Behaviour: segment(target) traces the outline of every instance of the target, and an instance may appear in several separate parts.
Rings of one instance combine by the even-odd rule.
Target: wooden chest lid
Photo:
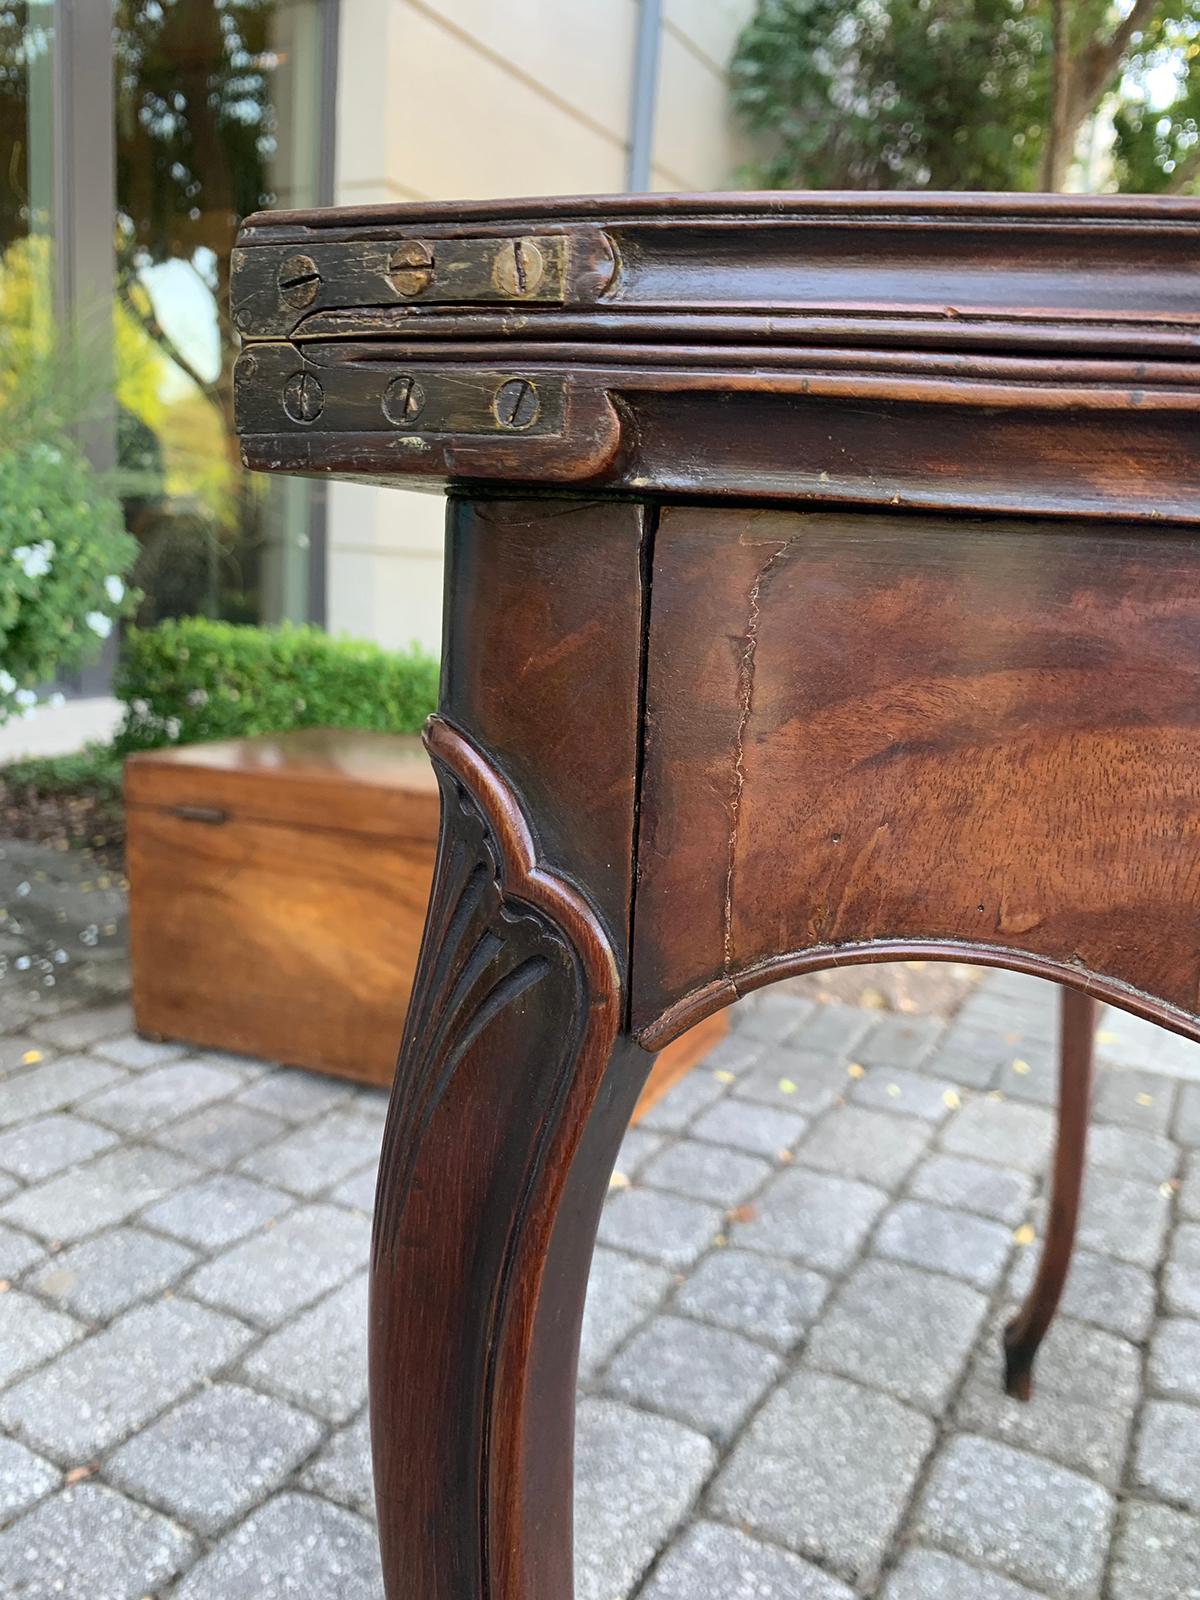
[[[433,843],[438,830],[439,798],[437,780],[418,737],[335,729],[310,729],[138,753],[125,763],[125,795],[128,806],[168,810],[200,822],[259,821],[304,829],[321,828]]]

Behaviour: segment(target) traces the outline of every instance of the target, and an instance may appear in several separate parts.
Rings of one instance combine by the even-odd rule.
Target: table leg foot
[[[1081,991],[1063,986],[1061,993],[1058,1132],[1046,1235],[1035,1281],[1023,1306],[1004,1332],[1006,1393],[1025,1402],[1032,1397],[1033,1369],[1037,1351],[1054,1317],[1069,1270],[1080,1205],[1085,1166],[1087,1130],[1090,1110],[1097,1003]]]

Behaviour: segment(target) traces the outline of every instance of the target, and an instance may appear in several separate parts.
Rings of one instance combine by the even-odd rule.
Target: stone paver
[[[106,1476],[114,1484],[198,1531],[210,1534],[252,1507],[273,1490],[312,1452],[323,1436],[319,1423],[278,1400],[230,1385],[218,1384],[208,1388],[164,1415],[116,1452],[106,1464]]]
[[[735,1244],[773,1254],[785,1255],[825,1272],[842,1272],[851,1265],[888,1200],[882,1191],[864,1183],[795,1168],[780,1174],[755,1203],[755,1215],[735,1225],[731,1237]]]
[[[882,1600],[1041,1600],[1030,1589],[1011,1580],[937,1551],[906,1551],[882,1592]]]
[[[1113,1600],[1200,1600],[1200,1520],[1164,1506],[1133,1501],[1125,1507],[1116,1538],[1110,1591]]]
[[[12,1439],[0,1438],[0,1527],[55,1488],[61,1480],[61,1474],[57,1468]]]
[[[824,1370],[879,1388],[922,1409],[937,1413],[945,1405],[963,1370],[987,1310],[987,1298],[966,1285],[884,1261],[864,1262],[849,1278],[809,1338],[806,1359]]]
[[[364,1414],[337,1433],[303,1473],[301,1480],[304,1486],[342,1505],[371,1517],[375,1515],[374,1494],[368,1415]]]
[[[929,988],[946,1012],[879,1012],[880,995],[924,992],[918,964],[878,986],[802,979],[737,1004],[732,1035],[624,1140],[600,1229],[583,1329],[578,1449],[578,1600],[1108,1600],[1200,1600],[1200,1057],[1166,1048],[1110,1015],[1096,1087],[1083,1241],[1025,1406],[1002,1394],[1000,1330],[1032,1279],[1052,1128],[1055,998],[1051,988],[1009,973]],[[0,1014],[0,1149],[0,1592],[97,1600],[381,1600],[366,1408],[366,1263],[384,1096],[290,1069],[136,1038],[125,1002],[80,1003],[58,1012],[44,1000]]]
[[[381,1129],[376,1121],[362,1115],[355,1107],[347,1107],[321,1117],[284,1138],[261,1147],[242,1160],[239,1170],[269,1184],[287,1189],[307,1198],[314,1197],[378,1156]]]
[[[366,1400],[366,1279],[361,1274],[270,1337],[245,1360],[244,1375],[251,1381],[334,1422],[345,1422]]]
[[[54,1255],[28,1282],[38,1293],[76,1315],[94,1322],[108,1321],[138,1301],[164,1289],[179,1278],[197,1260],[194,1250],[136,1228],[115,1228]]]
[[[127,1134],[145,1134],[178,1117],[224,1097],[242,1086],[241,1076],[230,1069],[196,1061],[182,1060],[157,1067],[87,1099],[85,1106],[88,1117]]]
[[[692,1273],[677,1293],[676,1308],[698,1319],[755,1338],[785,1352],[794,1348],[811,1326],[827,1300],[830,1290],[829,1280],[816,1272],[733,1248],[713,1252]]]
[[[930,1420],[887,1396],[867,1391],[853,1383],[815,1372],[799,1374],[771,1398],[744,1433],[710,1495],[711,1505],[721,1516],[823,1564],[851,1583],[869,1584],[877,1574],[935,1434]]]
[[[148,1225],[205,1251],[217,1251],[240,1240],[276,1218],[295,1204],[292,1196],[240,1175],[218,1174],[186,1187],[144,1211],[139,1219]]]
[[[84,1166],[70,1170],[15,1195],[0,1210],[0,1218],[50,1241],[70,1242],[131,1218],[134,1214],[199,1175],[195,1165],[168,1152],[136,1146],[129,1146],[110,1151]]]
[[[611,1600],[614,1595],[630,1595],[655,1556],[683,1520],[715,1463],[717,1450],[708,1439],[672,1420],[651,1416],[616,1401],[585,1398],[578,1407],[576,1448],[575,1551],[576,1600]]]
[[[1011,1244],[1011,1230],[978,1217],[921,1202],[904,1200],[890,1210],[877,1231],[875,1249],[884,1257],[964,1279],[984,1290],[998,1282],[1006,1265]]]
[[[86,1462],[133,1431],[188,1389],[230,1361],[252,1337],[244,1325],[201,1306],[181,1301],[163,1301],[133,1310],[35,1374],[17,1382],[0,1399],[0,1421],[34,1447],[75,1463]]]
[[[1155,1331],[1148,1358],[1147,1379],[1153,1393],[1169,1398],[1200,1401],[1200,1322],[1181,1318],[1169,1318],[1160,1322]]]
[[[52,1176],[64,1168],[85,1161],[118,1143],[117,1134],[67,1113],[39,1118],[13,1127],[0,1135],[0,1169],[27,1184]]]
[[[81,1483],[45,1500],[0,1535],[0,1568],[7,1593],[25,1600],[61,1600],[65,1596],[104,1600],[135,1600],[157,1591],[187,1564],[196,1551],[194,1541],[184,1530],[99,1483]]]
[[[1074,1252],[1069,1274],[1059,1308],[1062,1314],[1090,1322],[1135,1342],[1144,1341],[1153,1325],[1155,1310],[1155,1286],[1153,1277],[1143,1269],[1078,1247]],[[1022,1300],[1032,1285],[1040,1254],[1037,1248],[1025,1248],[1019,1252],[1010,1277],[1010,1294]]]
[[[768,1162],[747,1154],[692,1140],[682,1140],[647,1162],[641,1173],[641,1181],[651,1187],[669,1190],[726,1207],[736,1206],[756,1191],[771,1174],[772,1168]]]
[[[854,1600],[853,1590],[800,1558],[720,1524],[702,1522],[691,1527],[667,1555],[644,1590],[640,1600],[694,1600],[701,1595],[719,1596],[721,1600]]]
[[[366,1220],[345,1209],[316,1204],[289,1213],[275,1226],[252,1236],[200,1268],[185,1283],[186,1292],[211,1305],[226,1308],[256,1323],[273,1327],[345,1280],[365,1256],[370,1228]]]
[[[291,1493],[279,1495],[237,1527],[192,1569],[176,1590],[176,1600],[290,1600],[296,1596],[338,1596],[338,1600],[382,1600],[382,1580],[374,1531],[364,1519],[308,1495]]]
[[[90,1095],[110,1085],[125,1081],[128,1075],[115,1066],[89,1056],[70,1056],[56,1059],[12,1073],[7,1079],[0,1101],[0,1127],[7,1127],[47,1113],[69,1109]]]
[[[663,1192],[634,1189],[617,1194],[605,1208],[599,1231],[600,1243],[652,1258],[671,1268],[682,1269],[694,1264],[719,1234],[723,1223],[723,1212],[717,1207]]]
[[[976,1213],[995,1221],[1016,1227],[1025,1217],[1034,1192],[1034,1181],[1024,1173],[1007,1170],[965,1157],[936,1154],[920,1164],[910,1180],[909,1191],[915,1198],[953,1209]]]
[[[1040,1176],[1045,1169],[1053,1140],[1054,1118],[1049,1111],[1035,1106],[985,1098],[971,1101],[960,1110],[947,1126],[941,1136],[942,1147],[950,1153],[972,1157]]]
[[[594,1253],[581,1335],[580,1376],[586,1382],[608,1361],[632,1331],[656,1309],[669,1291],[672,1281],[670,1273],[662,1266],[633,1258],[600,1245]],[[711,1259],[720,1260],[720,1253]]]
[[[1158,1498],[1200,1513],[1200,1408],[1173,1401],[1150,1400],[1145,1408],[1135,1451],[1132,1473],[1133,1480],[1138,1488]]]
[[[783,1152],[789,1151],[807,1131],[809,1120],[794,1112],[731,1097],[718,1102],[693,1122],[689,1131],[694,1139],[708,1141],[775,1159]]]
[[[610,1365],[603,1387],[612,1395],[676,1419],[724,1444],[729,1441],[782,1371],[781,1359],[737,1334],[673,1316],[659,1316],[635,1336]]]
[[[846,1106],[835,1111],[820,1121],[797,1149],[797,1160],[808,1167],[893,1188],[903,1181],[922,1153],[930,1137],[930,1130],[922,1121],[908,1117],[896,1117],[855,1106]]]
[[[227,1101],[221,1101],[155,1130],[154,1141],[206,1166],[227,1166],[283,1133],[289,1124],[269,1113]]]
[[[788,1049],[770,1053],[765,1062],[736,1082],[731,1092],[736,1097],[808,1117],[820,1115],[842,1098],[850,1087],[847,1064],[827,1054]]]
[[[81,1338],[85,1330],[73,1318],[48,1308],[31,1295],[15,1291],[0,1295],[0,1386],[7,1385],[21,1374],[39,1366]]]
[[[1113,1498],[1096,1483],[1035,1456],[977,1436],[963,1435],[951,1440],[935,1461],[916,1519],[917,1536],[1060,1597],[1092,1597],[1098,1593],[1114,1510]]]

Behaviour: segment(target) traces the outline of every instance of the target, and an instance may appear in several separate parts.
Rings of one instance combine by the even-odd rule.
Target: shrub
[[[390,652],[372,643],[333,638],[314,627],[287,626],[267,628],[229,624],[196,617],[167,621],[149,629],[129,629],[125,638],[114,691],[127,707],[116,745],[123,751],[320,726],[415,733],[436,704],[438,668],[435,658],[415,647],[407,652]]]
[[[85,663],[132,603],[123,580],[137,553],[136,541],[126,532],[119,502],[105,490],[81,452],[65,438],[27,442],[0,452],[0,726],[14,714],[30,714],[38,699],[37,686]]]

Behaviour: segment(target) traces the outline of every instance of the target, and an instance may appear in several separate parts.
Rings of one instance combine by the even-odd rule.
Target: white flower
[[[36,579],[46,575],[50,569],[55,549],[53,542],[49,540],[44,540],[34,544],[21,546],[12,550],[13,558],[18,564],[27,578]]]
[[[131,703],[134,713],[139,716],[146,716],[150,708],[148,701],[140,697],[134,699]]]
[[[166,718],[165,725],[165,731],[168,739],[173,740],[177,739],[179,735],[181,727],[179,719],[174,717]]]
[[[47,703],[53,707],[62,707],[65,703],[65,695],[60,692],[55,692],[50,695]]]
[[[11,674],[0,668],[0,694],[9,695],[16,689],[16,680]]]
[[[14,697],[17,705],[24,707],[34,707],[37,703],[37,695],[35,691],[30,689],[18,689]]]
[[[85,620],[89,628],[102,639],[108,638],[112,631],[112,621],[104,612],[94,611],[87,614]]]
[[[104,587],[110,602],[114,605],[120,604],[125,594],[125,586],[119,576],[111,575],[104,579]]]
[[[186,698],[189,705],[197,707],[204,706],[208,701],[209,697],[207,691],[202,688],[197,688],[188,692]]]

